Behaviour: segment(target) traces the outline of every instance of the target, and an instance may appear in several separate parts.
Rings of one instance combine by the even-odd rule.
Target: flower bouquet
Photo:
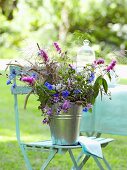
[[[29,66],[27,67],[19,64],[15,64],[22,68],[22,73],[19,81],[25,82],[28,86],[32,87],[32,92],[37,96],[39,103],[38,107],[42,112],[43,120],[41,121],[45,124],[50,124],[53,116],[67,115],[72,109],[71,115],[73,118],[73,114],[77,107],[81,107],[76,110],[83,112],[91,111],[96,98],[99,93],[102,97],[104,94],[109,95],[108,91],[107,76],[111,80],[110,70],[114,71],[114,66],[116,65],[116,61],[113,60],[108,66],[102,58],[101,58],[94,61],[93,63],[84,65],[84,67],[79,71],[76,67],[76,63],[71,61],[70,57],[68,57],[67,51],[63,52],[57,42],[53,43],[55,49],[55,53],[50,56],[45,49],[40,48],[39,44],[37,44],[37,52],[36,50],[37,55],[35,58],[34,62],[29,61]],[[11,76],[10,74],[8,79],[7,84],[10,84],[12,79],[16,76],[15,70],[14,69]],[[12,84],[13,88],[15,88],[16,84]],[[74,105],[77,106],[72,110]],[[67,124],[65,122],[64,129]],[[74,127],[70,128],[73,130]]]

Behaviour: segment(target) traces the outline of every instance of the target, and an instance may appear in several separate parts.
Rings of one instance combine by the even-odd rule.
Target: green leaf
[[[101,75],[96,79],[95,84],[103,85],[102,84],[102,76]]]
[[[110,81],[111,81],[111,76],[109,71],[107,74]]]
[[[102,79],[102,83],[105,93],[107,94],[108,89],[108,85],[106,80],[103,78]]]

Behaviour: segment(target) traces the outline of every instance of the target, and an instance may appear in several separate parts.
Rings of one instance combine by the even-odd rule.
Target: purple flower
[[[46,81],[44,85],[49,89],[47,90],[52,90],[53,88],[51,84],[47,82]]]
[[[73,93],[77,94],[81,93],[81,90],[79,89],[77,89],[73,91],[75,92]]]
[[[62,92],[62,96],[65,98],[67,98],[70,93],[68,90],[66,90]]]
[[[89,102],[86,106],[86,107],[83,108],[83,112],[87,112],[88,110],[92,108],[92,104],[90,103]]]
[[[60,99],[58,98],[60,97],[54,97],[53,100],[53,102],[57,103]]]
[[[35,73],[33,73],[31,77],[35,78],[36,80],[37,78],[37,74]]]
[[[94,64],[100,65],[98,64],[104,64],[104,59],[100,58],[100,59],[94,61]]]
[[[48,109],[46,114],[50,116],[52,115],[52,109],[50,108]]]
[[[55,43],[54,41],[54,45],[56,49],[59,53],[60,54],[61,53],[61,49],[56,41]]]
[[[43,50],[41,48],[38,54],[39,55],[42,57],[43,57],[44,61],[46,62],[50,61],[49,60],[48,54]]]
[[[65,112],[71,107],[70,102],[71,101],[65,100],[62,106],[62,108],[64,111]]]
[[[114,60],[109,64],[109,67],[108,65],[106,69],[109,73],[110,70],[113,70],[115,65],[116,65],[116,61]]]
[[[92,108],[92,104],[90,102],[89,104],[88,102],[87,107],[88,110]]]
[[[57,113],[57,115],[60,114],[61,109],[62,109],[60,105],[57,109],[56,115]]]
[[[42,122],[44,124],[48,124],[49,122],[48,118],[44,118]]]
[[[21,80],[22,81],[26,82],[32,85],[35,83],[35,78],[29,76],[27,77],[22,77]]]

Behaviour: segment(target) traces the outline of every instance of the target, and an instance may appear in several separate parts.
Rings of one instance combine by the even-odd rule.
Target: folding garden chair
[[[13,76],[14,82],[13,87],[12,85],[11,91],[14,96],[14,108],[15,112],[16,128],[16,132],[17,140],[25,160],[26,166],[28,170],[32,170],[32,167],[27,154],[27,150],[29,149],[36,150],[40,150],[41,152],[48,151],[49,153],[49,155],[47,159],[43,164],[41,168],[41,170],[47,169],[46,168],[50,162],[54,157],[57,154],[62,154],[68,152],[72,161],[73,165],[73,169],[79,170],[83,167],[90,157],[94,157],[93,158],[95,161],[100,170],[104,170],[104,168],[99,160],[99,158],[87,152],[87,149],[86,152],[86,156],[82,150],[78,158],[79,159],[75,159],[73,152],[73,150],[78,149],[82,149],[81,145],[80,144],[69,146],[65,146],[53,145],[51,141],[47,140],[48,141],[43,141],[26,143],[22,142],[20,136],[19,116],[18,101],[18,95],[24,94],[28,94],[32,90],[31,88],[27,86],[23,86],[19,85],[18,84],[16,80],[21,73],[21,68],[17,66],[10,66],[10,76],[11,74],[12,76],[15,71],[15,75]],[[98,141],[101,145],[103,147],[107,146],[108,143],[112,141],[113,141],[113,139],[107,138],[108,139],[103,138],[93,137],[87,137],[94,141]],[[107,169],[111,170],[111,168],[105,158],[104,156],[103,159],[104,163],[107,168]],[[87,132],[87,129],[84,128],[83,132]],[[80,161],[80,158],[83,157],[82,161]],[[88,121],[87,124],[89,124]],[[89,121],[91,121],[90,119]]]

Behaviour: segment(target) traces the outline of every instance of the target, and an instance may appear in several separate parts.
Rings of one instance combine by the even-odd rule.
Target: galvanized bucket
[[[50,127],[52,143],[56,145],[71,145],[76,144],[79,136],[80,126],[80,121],[82,113],[82,107],[83,106],[72,103],[71,104],[71,108],[66,113],[61,111],[59,115],[55,115],[51,116],[50,123],[49,122]]]

